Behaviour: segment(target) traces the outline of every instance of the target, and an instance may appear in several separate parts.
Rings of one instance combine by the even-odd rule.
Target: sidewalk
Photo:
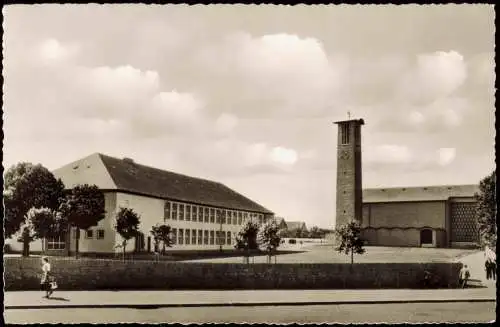
[[[449,289],[427,290],[394,289],[374,290],[252,290],[230,291],[67,291],[55,292],[52,299],[43,298],[44,293],[31,291],[13,292],[5,292],[4,302],[6,310],[11,309],[71,308],[142,308],[175,307],[237,306],[292,305],[345,304],[372,304],[395,303],[424,303],[447,302],[491,302],[496,300],[495,288],[475,288],[473,289]]]

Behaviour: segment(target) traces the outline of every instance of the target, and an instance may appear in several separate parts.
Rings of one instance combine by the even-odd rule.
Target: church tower
[[[336,220],[335,229],[351,220],[355,219],[361,222],[362,216],[362,181],[361,146],[361,126],[365,124],[363,119],[350,119],[348,120],[335,122],[338,126],[337,161],[336,207]]]

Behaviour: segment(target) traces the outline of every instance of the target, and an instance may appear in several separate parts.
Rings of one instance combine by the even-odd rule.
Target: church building
[[[335,122],[338,126],[337,161],[336,228],[354,218],[361,223],[362,231],[362,236],[367,245],[380,246],[448,247],[475,247],[479,241],[479,235],[474,216],[476,202],[473,195],[479,190],[479,185],[457,185],[362,189],[361,130],[364,120],[360,119]]]

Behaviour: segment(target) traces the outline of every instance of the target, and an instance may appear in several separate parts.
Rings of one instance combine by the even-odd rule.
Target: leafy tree
[[[307,231],[301,228],[298,228],[290,230],[290,237],[301,238],[307,237]]]
[[[39,164],[35,165],[26,162],[22,162],[9,168],[4,175],[4,192],[3,192],[5,203],[5,236],[10,237],[19,231],[21,225],[25,220],[28,210],[33,207],[39,208],[43,207],[47,207],[51,209],[57,209],[63,196],[64,185],[60,179],[56,179],[52,173],[46,168]]]
[[[120,208],[116,215],[115,230],[119,233],[122,238],[123,257],[125,257],[126,250],[126,246],[128,242],[131,238],[136,237],[139,233],[140,217],[133,209],[127,208]]]
[[[271,258],[273,254],[279,246],[281,241],[279,234],[280,230],[278,226],[275,221],[271,220],[262,225],[259,230],[257,235],[257,239],[258,245],[266,251],[268,255],[268,263],[271,263]]]
[[[42,245],[45,238],[56,236],[59,230],[56,219],[56,215],[54,211],[48,208],[31,208],[27,214],[27,218],[28,224],[32,230],[33,239],[42,239]],[[44,246],[41,247],[44,248]]]
[[[309,237],[312,238],[322,238],[324,236],[324,232],[318,227],[317,226],[313,226],[310,230],[309,233]]]
[[[150,233],[152,234],[155,245],[155,248],[159,248],[160,244],[161,243],[163,247],[162,250],[162,254],[165,254],[166,250],[166,247],[171,247],[173,243],[171,235],[172,231],[171,227],[169,225],[163,224],[158,224],[154,226],[153,226]]]
[[[250,221],[246,221],[242,226],[240,230],[236,236],[235,248],[239,250],[244,250],[245,256],[245,260],[248,264],[249,261],[250,251],[258,249],[257,236],[259,230],[259,226],[256,222]]]
[[[27,212],[32,208],[41,208],[45,207],[53,210],[57,209],[64,195],[64,185],[60,179],[56,179],[52,173],[46,168],[39,164],[35,165],[25,162],[21,162],[9,168],[4,175],[4,188],[3,192],[4,200],[4,220],[5,236],[10,237],[17,233],[21,229],[21,236],[24,244],[23,248],[28,251],[23,251],[25,256],[29,254],[29,232],[25,231],[25,227],[30,225],[26,223]],[[22,229],[20,225],[25,225]]]
[[[77,185],[72,189],[68,191],[64,200],[60,206],[59,209],[61,216],[67,222],[69,232],[70,227],[76,228],[75,253],[75,257],[78,255],[79,249],[80,229],[86,230],[93,226],[97,226],[99,221],[105,218],[105,202],[104,195],[96,185],[82,184],[84,185]]]
[[[496,225],[496,170],[494,172],[480,181],[479,188],[479,192],[474,195],[477,202],[475,216],[479,231],[481,245],[490,247],[492,249],[496,249],[497,230]]]
[[[361,231],[360,224],[356,221],[351,221],[346,224],[340,226],[340,228],[335,230],[336,235],[337,239],[337,244],[335,250],[339,252],[347,255],[351,254],[351,264],[355,263],[353,258],[354,253],[359,254],[365,253],[365,249],[363,248],[364,242],[360,237]]]

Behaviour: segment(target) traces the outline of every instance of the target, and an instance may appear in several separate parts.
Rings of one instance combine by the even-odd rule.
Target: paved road
[[[283,305],[301,303],[332,304],[388,302],[414,302],[439,301],[443,302],[456,301],[473,301],[496,300],[495,288],[471,288],[469,289],[440,289],[434,290],[390,289],[352,290],[247,290],[225,291],[65,291],[55,292],[52,299],[42,299],[43,292],[25,291],[4,293],[4,304],[7,309],[19,308],[23,309],[45,307],[56,307],[113,306],[144,306],[155,305],[159,306],[180,305],[216,305],[239,304],[278,304]]]
[[[164,322],[197,323],[208,323],[212,322],[225,323],[318,323],[326,322],[333,323],[379,323],[383,322],[390,323],[459,322],[492,322],[495,318],[495,303],[446,303],[390,304],[328,305],[296,306],[222,307],[174,308],[149,309],[145,310],[137,309],[46,309],[24,310],[4,310],[5,323],[25,324],[29,323],[110,323],[130,322],[135,323],[160,323]]]

